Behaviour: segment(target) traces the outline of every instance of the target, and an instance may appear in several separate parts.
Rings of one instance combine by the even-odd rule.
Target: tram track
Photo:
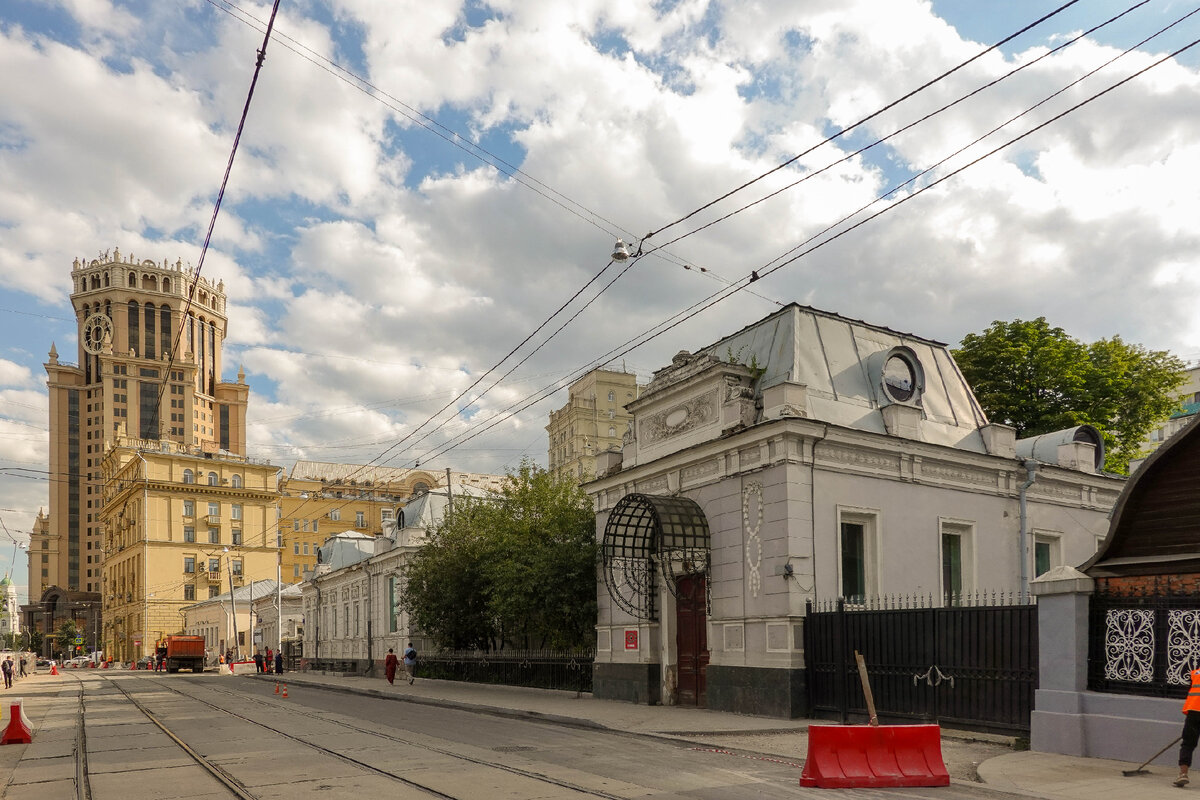
[[[138,681],[152,682],[156,689],[163,689],[227,716],[252,725],[369,773],[384,777],[427,795],[445,800],[468,800],[468,798],[446,793],[432,786],[327,747],[317,742],[226,707],[172,685],[168,680],[143,678]],[[602,798],[606,800],[629,800],[626,797],[590,788],[535,771],[472,756],[412,739],[363,727],[342,720],[321,716],[322,722],[393,744],[414,748],[476,766],[494,770],[570,791],[585,797]],[[192,759],[240,800],[259,800],[258,796],[228,771],[190,746],[156,714],[122,685],[122,681],[103,675],[95,675],[108,685],[116,689],[151,722]],[[87,756],[84,729],[84,703],[85,681],[74,675],[80,682],[79,731],[76,744],[77,800],[93,800],[87,776]],[[303,712],[220,687],[207,686],[206,691],[234,698],[240,703],[249,702],[298,715]]]

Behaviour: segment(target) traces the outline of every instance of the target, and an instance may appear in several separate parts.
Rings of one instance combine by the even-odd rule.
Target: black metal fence
[[[1089,688],[1093,691],[1163,697],[1185,697],[1190,683],[1190,669],[1200,665],[1200,593],[1175,591],[1169,578],[1123,591],[1100,589],[1090,599],[1088,678]]]
[[[805,626],[805,649],[810,715],[847,721],[866,718],[866,707],[854,656],[855,650],[864,656],[880,720],[898,722],[938,722],[968,729],[1009,733],[1028,733],[1038,677],[1037,616],[1034,605],[969,605],[967,601],[995,603],[1017,600],[1010,596],[956,598],[956,606],[933,607],[931,598],[907,597],[870,600],[864,607],[847,607],[843,600],[809,608]]]
[[[466,651],[440,651],[421,655],[418,659],[417,675],[421,677],[479,683],[588,692],[592,692],[592,671],[594,651],[505,650],[492,652]]]

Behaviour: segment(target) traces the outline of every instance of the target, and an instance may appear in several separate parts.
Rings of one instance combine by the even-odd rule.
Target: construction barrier
[[[23,699],[14,697],[9,704],[10,709],[9,722],[0,740],[0,745],[32,742],[32,729],[28,719],[25,715],[23,709]]]
[[[288,698],[288,694],[287,683],[283,684],[281,696],[283,698]]]
[[[49,674],[52,675],[59,675],[56,665],[51,665],[51,670]]]
[[[800,780],[800,786],[826,788],[949,786],[949,777],[941,753],[939,725],[923,725],[851,726],[847,725],[810,725],[809,730],[808,753]]]

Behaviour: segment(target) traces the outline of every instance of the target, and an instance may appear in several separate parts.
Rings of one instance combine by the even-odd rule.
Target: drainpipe
[[[1028,599],[1028,571],[1029,567],[1027,542],[1028,534],[1027,490],[1036,480],[1036,462],[1032,459],[1023,460],[1027,473],[1027,480],[1020,486],[1019,493],[1020,527],[1019,536],[1020,571],[1020,598],[1022,603],[1026,603]]]

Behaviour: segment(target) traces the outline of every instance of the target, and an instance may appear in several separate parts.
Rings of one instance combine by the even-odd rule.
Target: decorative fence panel
[[[1088,688],[1094,691],[1164,697],[1185,697],[1189,686],[1189,674],[1194,665],[1200,665],[1200,593],[1172,593],[1170,582],[1164,580],[1130,591],[1109,591],[1102,588],[1090,598]]]
[[[419,655],[416,675],[422,677],[469,682],[586,692],[592,692],[592,670],[595,651],[504,650],[492,652],[466,651],[442,651]]]
[[[878,714],[883,721],[934,721],[971,729],[1012,733],[1028,732],[1037,682],[1038,657],[1036,605],[1008,605],[919,607],[925,598],[906,598],[887,602],[873,601],[866,607],[848,608],[841,600],[816,609],[810,603],[805,626],[805,651],[811,715],[848,721],[851,716],[865,719],[866,709],[853,652],[864,655]],[[980,598],[994,604],[998,597]]]

